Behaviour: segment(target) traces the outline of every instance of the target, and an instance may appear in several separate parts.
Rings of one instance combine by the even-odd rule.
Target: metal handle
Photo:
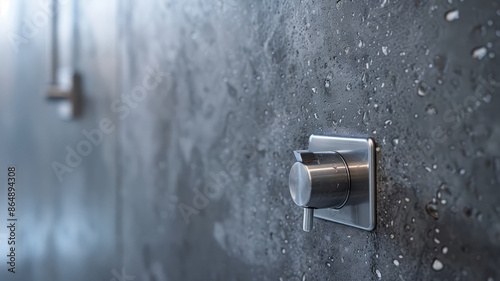
[[[47,90],[47,99],[53,101],[57,101],[58,105],[59,117],[64,120],[70,120],[81,115],[83,104],[81,81],[81,77],[75,69],[74,61],[72,67],[61,67],[61,63],[71,64],[70,57],[61,55],[59,45],[60,41],[65,38],[70,39],[62,42],[65,47],[63,50],[69,49],[71,41],[75,41],[76,32],[70,36],[59,36],[58,31],[59,25],[64,25],[65,22],[60,20],[61,11],[59,10],[60,6],[57,0],[52,0],[52,12],[53,14],[51,26],[51,50],[49,86]],[[73,28],[76,29],[76,20],[73,16]]]
[[[297,161],[291,168],[289,179],[289,188],[293,201],[299,206],[304,207],[304,214],[303,229],[308,232],[312,229],[314,209],[329,208],[341,208],[348,199],[350,191],[350,181],[349,170],[345,161],[340,154],[333,152],[327,152],[313,153],[309,151],[293,151]]]

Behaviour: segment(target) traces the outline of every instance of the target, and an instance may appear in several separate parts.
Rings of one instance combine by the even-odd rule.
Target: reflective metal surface
[[[303,230],[307,232],[309,232],[311,231],[313,227],[313,223],[314,209],[312,208],[306,208],[308,207],[304,208],[303,225]]]
[[[304,208],[303,230],[308,232],[312,229],[314,209],[327,208],[341,208],[346,202],[349,195],[350,187],[350,180],[349,171],[346,163],[340,154],[331,151],[327,152],[313,153],[309,151],[293,151],[298,162],[292,166],[289,177],[289,188],[293,201],[299,206]]]
[[[345,160],[349,169],[350,177],[351,181],[350,186],[350,194],[344,206],[340,209],[334,209],[332,208],[315,210],[314,215],[315,217],[351,226],[370,231],[374,229],[376,224],[375,215],[375,178],[374,143],[372,139],[368,138],[349,138],[325,136],[311,135],[309,141],[309,151],[313,152],[332,151],[338,152]]]
[[[296,155],[304,154],[313,156],[315,161],[303,162],[298,162],[293,165],[290,172],[289,181],[289,187],[292,198],[297,205],[302,207],[319,208],[339,208],[345,203],[349,193],[349,175],[347,167],[343,159],[338,153],[332,152],[319,153],[315,154],[305,151],[294,151]],[[297,159],[302,159],[298,156]]]

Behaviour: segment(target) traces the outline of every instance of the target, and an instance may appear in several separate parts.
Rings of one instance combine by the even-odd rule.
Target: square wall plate
[[[375,211],[375,193],[376,189],[375,174],[375,146],[374,141],[370,138],[354,138],[312,135],[309,137],[309,151],[316,152],[334,151],[340,154],[346,162],[349,169],[351,180],[351,189],[349,197],[345,205],[339,209],[327,208],[329,209],[314,209],[314,216],[318,218],[370,231],[374,229],[376,224]]]

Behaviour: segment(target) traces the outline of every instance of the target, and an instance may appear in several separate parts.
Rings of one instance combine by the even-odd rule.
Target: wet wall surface
[[[83,118],[65,123],[57,122],[54,105],[47,105],[43,95],[47,62],[45,32],[38,34],[15,55],[3,48],[0,52],[8,54],[0,72],[2,96],[2,128],[15,133],[16,138],[0,138],[0,146],[9,148],[1,165],[18,165],[22,181],[20,218],[19,280],[242,280],[500,280],[500,124],[499,102],[500,4],[496,1],[279,1],[94,1],[76,2],[79,34],[73,59],[84,80],[85,105]],[[294,205],[288,190],[288,172],[294,161],[292,150],[305,149],[310,134],[373,138],[376,143],[377,226],[373,233],[316,219],[312,233],[302,232],[302,209]],[[102,118],[109,118],[116,127],[81,165],[59,182],[51,169],[52,160],[64,163],[66,144],[73,147],[82,140],[81,130],[98,128]],[[19,4],[14,22],[33,15],[39,9],[28,0]],[[1,279],[9,276],[2,268]],[[7,36],[0,43],[9,45]]]
[[[496,55],[500,53],[500,4],[495,1],[372,1],[356,2],[338,1],[192,1],[124,2],[120,4],[123,77],[123,88],[130,90],[141,83],[148,66],[158,66],[164,79],[132,112],[121,128],[119,145],[123,220],[123,244],[124,263],[132,272],[153,280],[498,280],[500,259],[500,182],[499,69]],[[369,232],[319,220],[310,234],[301,230],[301,209],[293,204],[287,186],[289,169],[294,162],[293,150],[306,148],[309,134],[372,137],[377,144],[377,229]]]

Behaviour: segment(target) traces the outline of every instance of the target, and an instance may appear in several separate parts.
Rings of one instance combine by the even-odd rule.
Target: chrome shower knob
[[[375,148],[375,142],[370,138],[361,138],[330,136],[310,135],[308,150],[299,150],[294,152],[297,161],[290,170],[289,187],[292,198],[296,204],[304,209],[303,226],[304,231],[310,231],[313,226],[313,217],[369,231],[374,230],[376,223],[376,212]]]
[[[299,150],[294,152],[297,162],[292,166],[289,177],[289,188],[293,201],[299,206],[304,208],[304,218],[303,229],[309,232],[312,228],[314,209],[333,208],[341,208],[346,202],[349,197],[350,189],[350,179],[349,170],[347,164],[343,158],[339,153],[332,151],[314,153],[309,151]]]

